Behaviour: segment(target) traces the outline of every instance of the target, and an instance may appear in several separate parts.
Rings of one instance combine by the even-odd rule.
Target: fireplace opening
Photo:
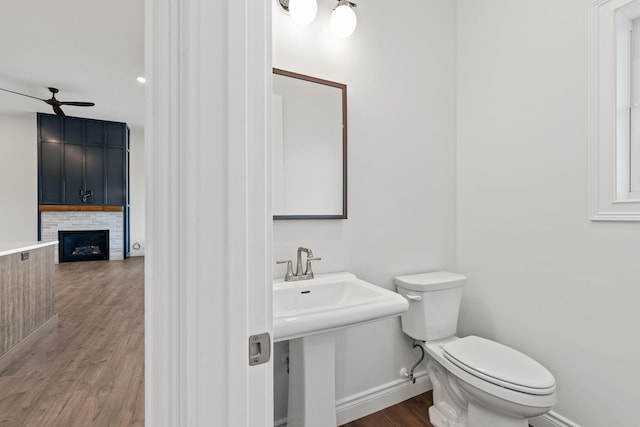
[[[81,231],[58,231],[59,251],[59,262],[87,261],[96,260],[109,260],[109,230],[83,230]]]

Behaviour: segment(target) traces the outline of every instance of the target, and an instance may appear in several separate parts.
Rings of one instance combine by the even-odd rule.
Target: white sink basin
[[[408,301],[400,295],[362,280],[350,273],[319,274],[313,279],[294,282],[286,282],[282,279],[275,280],[273,284],[273,331],[274,341],[281,341],[352,326],[402,314],[408,309]]]

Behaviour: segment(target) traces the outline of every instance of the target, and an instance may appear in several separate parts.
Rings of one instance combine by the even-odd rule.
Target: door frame
[[[146,196],[145,314],[145,422],[152,426],[209,426],[260,427],[273,425],[273,363],[248,366],[248,336],[272,331],[271,282],[270,129],[271,64],[271,2],[251,0],[145,0],[146,125],[145,130]]]

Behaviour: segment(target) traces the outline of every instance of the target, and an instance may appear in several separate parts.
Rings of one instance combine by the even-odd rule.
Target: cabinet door
[[[86,204],[92,204],[101,205],[105,204],[105,180],[104,157],[104,148],[100,146],[95,146],[85,145],[85,189],[92,192],[92,196],[87,199]]]
[[[82,145],[74,144],[64,144],[64,204],[77,205],[82,204],[82,197],[79,192],[84,189],[83,174],[83,160],[84,150]]]
[[[40,204],[63,204],[63,171],[62,162],[63,144],[55,142],[54,143],[42,141],[40,147],[40,195],[39,193]]]
[[[63,134],[62,117],[53,115],[38,113],[37,119],[39,128],[39,137],[40,141],[55,142],[59,143],[63,141]]]
[[[126,148],[125,147],[127,129],[125,123],[109,122],[105,122],[105,142],[107,146]]]
[[[121,206],[126,204],[126,195],[125,156],[127,133],[127,128],[124,123],[110,122],[105,122],[105,155],[106,163],[106,199],[105,204],[110,205],[117,205]]]
[[[63,133],[63,139],[65,143],[79,144],[83,144],[84,140],[84,126],[83,124],[84,120],[80,118],[70,117],[62,117]]]
[[[101,146],[104,145],[104,122],[98,120],[86,119],[85,122],[85,136],[84,140],[85,144],[92,145],[97,145]]]
[[[107,147],[106,150],[106,178],[107,182],[106,189],[106,205],[125,205],[125,149],[121,148]]]

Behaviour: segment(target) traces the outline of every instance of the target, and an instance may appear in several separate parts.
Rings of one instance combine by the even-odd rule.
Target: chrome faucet
[[[288,260],[276,261],[277,264],[287,263],[287,271],[284,277],[284,281],[294,281],[305,280],[314,278],[314,274],[312,268],[311,261],[317,260],[321,260],[321,257],[314,257],[313,253],[310,249],[302,247],[298,247],[297,252],[297,258],[296,271],[294,275],[292,268],[292,261]],[[303,251],[306,255],[306,268],[303,274],[302,270],[302,264],[301,255]]]

